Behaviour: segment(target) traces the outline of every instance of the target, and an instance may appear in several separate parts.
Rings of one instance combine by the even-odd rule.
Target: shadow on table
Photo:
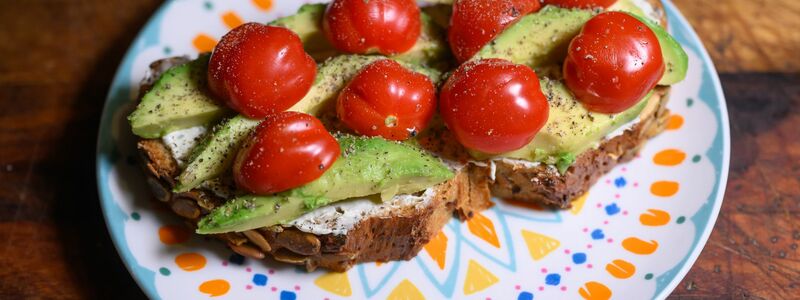
[[[139,11],[137,16],[130,18],[131,22],[123,27],[124,32],[112,40],[92,66],[86,66],[88,72],[73,107],[67,108],[84,117],[73,119],[65,125],[63,137],[58,143],[64,157],[69,157],[59,171],[54,172],[55,180],[61,180],[54,192],[60,199],[54,203],[54,219],[58,224],[59,234],[68,263],[78,283],[83,286],[80,290],[90,292],[82,298],[103,299],[145,299],[144,295],[124,266],[109,236],[100,206],[96,184],[95,161],[97,130],[107,92],[115,72],[127,49],[140,29],[157,7],[157,3],[153,3],[152,9]]]

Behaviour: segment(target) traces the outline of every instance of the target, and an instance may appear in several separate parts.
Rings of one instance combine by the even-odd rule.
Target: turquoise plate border
[[[690,253],[672,269],[658,277],[655,299],[665,299],[688,272],[700,254],[712,231],[722,204],[729,171],[730,151],[730,129],[726,103],[716,69],[701,41],[688,22],[671,1],[664,1],[670,23],[673,27],[675,37],[685,46],[690,48],[700,55],[704,65],[700,95],[717,117],[718,131],[711,147],[706,154],[714,165],[717,176],[713,191],[705,205],[692,217],[696,231],[702,233],[696,235]],[[114,77],[103,111],[98,135],[96,165],[98,191],[107,227],[117,250],[131,275],[150,299],[161,299],[155,288],[155,272],[147,269],[137,263],[125,241],[124,222],[129,218],[115,202],[107,185],[111,167],[120,157],[119,151],[115,147],[111,134],[112,112],[129,100],[131,90],[128,85],[133,62],[136,54],[150,46],[158,43],[160,38],[158,28],[164,13],[175,0],[170,0],[159,8],[138,35],[124,57]]]

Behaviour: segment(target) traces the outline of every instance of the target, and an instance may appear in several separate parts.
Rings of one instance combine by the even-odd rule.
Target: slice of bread
[[[278,261],[303,266],[310,271],[320,267],[336,271],[343,271],[360,262],[401,260],[411,259],[436,235],[455,213],[461,216],[471,216],[476,212],[488,208],[491,204],[488,186],[484,170],[474,166],[462,166],[453,179],[428,189],[419,195],[398,195],[387,203],[377,204],[368,199],[346,201],[318,209],[287,225],[256,229],[245,232],[214,235],[225,242],[233,251],[247,257],[262,259],[269,256]],[[179,168],[170,151],[160,139],[140,140],[138,147],[143,158],[148,183],[157,199],[169,205],[174,212],[185,219],[193,229],[199,219],[213,209],[227,201],[208,189],[201,188],[183,193],[173,193],[174,179],[179,174]]]

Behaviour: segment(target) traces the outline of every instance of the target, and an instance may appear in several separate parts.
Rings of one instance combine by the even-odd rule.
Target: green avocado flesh
[[[217,104],[207,92],[206,75],[208,56],[201,56],[196,60],[170,68],[158,79],[150,90],[145,93],[135,110],[128,117],[133,133],[143,138],[159,138],[170,132],[211,123],[217,121],[230,112],[226,107]]]
[[[198,186],[207,180],[216,178],[229,171],[233,164],[238,149],[245,140],[260,122],[260,120],[253,120],[240,115],[232,118],[216,126],[212,133],[205,138],[192,152],[190,162],[177,178],[177,182],[174,191],[177,192],[186,192]]]
[[[611,115],[588,111],[575,97],[561,81],[544,78],[539,81],[543,92],[546,97],[550,107],[548,121],[530,144],[520,149],[510,152],[497,155],[490,155],[476,152],[472,152],[473,156],[480,159],[493,158],[511,158],[550,164],[571,164],[571,159],[597,144],[601,139],[621,126],[634,120],[647,105],[648,101],[641,101],[631,108],[621,113]],[[644,99],[650,99],[649,95]]]
[[[401,143],[393,142],[378,138],[357,137],[345,135],[337,138],[343,155],[318,179],[300,187],[274,195],[260,196],[251,195],[236,198],[217,208],[198,222],[197,232],[201,234],[210,234],[230,232],[238,232],[290,222],[305,213],[322,206],[346,199],[381,194],[382,199],[387,200],[397,194],[408,194],[418,192],[452,178],[454,174],[441,161],[420,149]]]
[[[231,169],[235,155],[245,139],[260,122],[260,120],[252,120],[242,116],[237,116],[222,123],[197,147],[192,152],[192,158],[177,179],[176,192],[186,192],[198,186],[207,180],[217,178]],[[331,109],[339,92],[362,68],[371,63],[387,57],[381,56],[341,55],[328,60],[319,66],[315,82],[305,97],[288,110],[302,112],[317,116],[323,111]],[[441,75],[438,71],[419,66],[401,63],[409,69],[428,76],[434,82],[438,82]]]
[[[339,53],[327,39],[323,31],[322,23],[327,4],[307,4],[302,6],[295,15],[273,20],[269,25],[284,27],[294,31],[301,39],[307,52],[318,61],[322,61]],[[434,67],[442,67],[449,55],[449,49],[445,40],[445,29],[439,26],[435,20],[423,12],[420,16],[422,23],[421,34],[417,42],[409,51],[391,57],[396,60],[416,64]]]
[[[274,20],[267,25],[283,27],[291,30],[297,34],[303,43],[305,51],[318,61],[322,61],[337,54],[333,46],[327,39],[322,29],[322,22],[324,14],[326,8],[326,4],[305,4],[300,7],[296,14]]]
[[[662,27],[648,19],[634,14],[630,14],[644,23],[652,30],[658,39],[662,53],[663,59],[665,66],[665,72],[658,84],[663,86],[675,84],[684,80],[688,70],[688,57],[682,46]]]
[[[505,30],[492,41],[481,49],[471,60],[476,60],[490,58],[499,58],[508,60],[518,64],[523,64],[535,69],[543,66],[560,62],[566,57],[567,49],[570,42],[580,31],[583,26],[594,14],[591,10],[568,9],[551,6],[547,6],[538,12],[524,16],[516,23]]]
[[[288,110],[304,112],[313,115],[317,115],[323,110],[333,104],[331,100],[336,98],[338,94],[362,68],[378,60],[387,59],[387,57],[374,55],[340,55],[327,60],[318,67],[318,71],[315,82],[305,97]],[[440,80],[441,74],[439,71],[425,67],[400,62],[404,67],[427,76],[436,84]]]
[[[662,53],[664,62],[666,66],[664,75],[658,84],[663,86],[672,85],[685,79],[688,68],[688,57],[685,51],[680,44],[667,31],[664,27],[660,24],[661,20],[647,13],[639,6],[631,0],[619,0],[606,10],[611,11],[623,11],[635,17],[647,25],[654,33],[658,39]]]

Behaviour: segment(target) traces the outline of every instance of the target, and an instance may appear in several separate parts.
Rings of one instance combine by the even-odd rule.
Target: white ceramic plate
[[[691,267],[710,234],[721,205],[728,172],[730,141],[726,106],[715,68],[691,27],[671,3],[665,3],[672,32],[687,50],[690,60],[688,79],[672,88],[670,129],[647,144],[639,158],[612,171],[569,211],[537,211],[497,201],[497,205],[466,224],[453,221],[411,261],[361,264],[342,274],[320,272],[306,273],[284,265],[247,259],[234,255],[218,242],[189,234],[181,226],[181,221],[151,197],[135,160],[134,139],[125,120],[149,63],[164,56],[193,55],[202,50],[209,50],[220,36],[244,20],[262,22],[293,13],[305,0],[177,0],[166,2],[142,30],[118,68],[104,111],[99,135],[97,161],[98,185],[108,226],[118,250],[131,273],[149,297],[171,299],[200,299],[212,296],[235,299],[450,299],[630,299],[665,298]]]

